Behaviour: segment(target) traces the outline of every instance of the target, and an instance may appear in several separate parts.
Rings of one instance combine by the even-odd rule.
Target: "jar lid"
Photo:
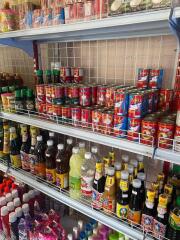
[[[122,167],[120,162],[115,162],[114,165],[116,171],[117,169],[117,171],[121,170],[121,166]]]

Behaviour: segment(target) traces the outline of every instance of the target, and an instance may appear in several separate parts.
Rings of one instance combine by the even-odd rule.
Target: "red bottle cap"
[[[17,189],[17,185],[14,183],[12,183],[12,189]]]
[[[5,194],[10,192],[9,186],[8,188],[7,185],[4,189]]]

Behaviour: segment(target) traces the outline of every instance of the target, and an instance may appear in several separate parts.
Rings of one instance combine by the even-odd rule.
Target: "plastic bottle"
[[[144,172],[144,156],[142,155],[137,154],[136,157],[136,158],[138,161],[138,172]]]
[[[12,195],[13,200],[14,199],[18,197],[18,190],[17,189],[13,189],[11,193]]]
[[[3,231],[6,237],[6,239],[9,239],[10,237],[10,233],[9,218],[9,213],[8,208],[7,206],[3,206],[1,209],[1,218],[3,229]]]
[[[116,191],[117,191],[119,187],[119,183],[121,178],[121,169],[122,167],[120,162],[116,162],[114,163],[115,171],[115,179]]]
[[[127,170],[123,170],[122,172],[121,170],[121,179],[119,184],[119,188],[117,194],[116,212],[117,217],[124,219],[126,220],[129,207],[129,183],[128,178],[129,180],[129,174]]]
[[[108,155],[110,159],[111,163],[111,166],[114,166],[115,160],[115,153],[112,149],[111,151],[109,151]]]
[[[13,167],[20,168],[21,166],[20,148],[19,147],[18,138],[17,136],[15,127],[11,127],[10,130],[10,155],[11,163]]]
[[[83,196],[88,198],[91,197],[92,193],[92,188],[95,172],[95,165],[92,161],[92,156],[90,152],[86,152],[85,155],[85,159],[81,167],[81,193]]]
[[[6,199],[5,197],[0,197],[0,214],[1,212],[1,208],[5,206],[6,206],[6,202],[7,204]],[[3,230],[3,228],[1,218],[0,219],[0,234],[2,234]]]
[[[79,142],[79,153],[84,160],[86,150],[85,147],[85,142]]]
[[[114,167],[109,167],[107,171],[107,176],[105,186],[105,190],[103,196],[103,210],[105,211],[114,212],[115,210],[115,201],[116,197],[115,192],[116,194],[115,177],[115,171]]]
[[[9,215],[9,219],[10,231],[10,237],[12,240],[14,239],[18,240],[19,239],[18,226],[18,221],[16,215],[16,213],[15,212],[11,212]]]
[[[141,200],[142,202],[141,197],[140,189],[141,187],[141,181],[138,179],[134,179],[133,182],[133,187],[129,204],[128,217],[129,221],[131,222],[131,221],[135,224],[140,224],[141,220]]]
[[[46,165],[45,154],[45,150],[46,148],[44,142],[43,144],[43,139],[41,135],[37,136],[37,142],[35,146],[36,161],[35,162],[35,174],[43,179],[45,179],[46,175]]]
[[[56,150],[53,145],[53,141],[52,140],[48,140],[47,143],[47,148],[45,153],[46,163],[46,180],[50,182],[51,183],[55,183],[56,181]]]
[[[138,170],[138,161],[136,160],[132,160],[131,159],[130,164],[133,165],[134,169],[134,178],[138,177],[137,176]]]
[[[142,209],[144,207],[145,197],[145,183],[146,175],[142,172],[141,172],[137,174],[137,178],[141,181],[141,189],[140,190],[142,202]]]
[[[25,125],[21,126],[22,136],[22,141],[21,152],[20,150],[21,157],[22,169],[28,171],[30,171],[30,164],[29,157],[30,145],[28,139],[27,127],[28,126]]]
[[[105,227],[107,226],[103,226],[99,228],[100,239],[103,240],[107,240],[108,238],[109,232],[109,228]]]
[[[63,189],[67,189],[69,185],[69,172],[68,174],[69,166],[67,169],[67,159],[66,154],[64,148],[64,144],[58,144],[58,151],[56,157],[56,186],[57,186]]]
[[[23,212],[21,207],[17,207],[15,210],[16,215],[18,223],[19,225],[20,220],[23,216]]]
[[[73,153],[70,159],[70,167],[69,178],[70,192],[70,196],[73,198],[79,198],[81,194],[80,189],[81,191],[81,168],[84,158],[83,160],[82,154],[80,155],[78,146],[73,148]]]
[[[128,165],[129,161],[129,156],[125,154],[123,154],[122,157],[123,166],[123,170],[127,170]]]
[[[157,182],[153,182],[151,185],[152,188],[155,192],[154,209],[154,214],[156,214],[157,204],[158,206],[158,202],[159,192],[158,194],[159,188],[159,183]]]
[[[16,197],[18,198],[15,198],[13,201],[15,209],[16,208],[21,206],[21,203],[20,198]]]
[[[73,240],[73,236],[70,232],[67,236],[67,240]]]

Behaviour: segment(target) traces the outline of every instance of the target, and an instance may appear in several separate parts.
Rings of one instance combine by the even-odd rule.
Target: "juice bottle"
[[[121,177],[118,190],[117,193],[116,213],[117,217],[124,219],[128,218],[127,217],[128,210],[129,206],[129,174],[127,170],[123,170],[122,172],[121,170]]]
[[[3,231],[6,237],[6,239],[10,239],[10,233],[9,218],[9,213],[8,208],[7,206],[3,206],[1,209],[1,219],[2,223]]]
[[[15,127],[11,127],[10,130],[10,155],[11,163],[13,167],[20,168],[21,166],[21,159],[19,146],[18,142],[18,138],[17,136]]]
[[[79,153],[84,160],[86,150],[85,147],[85,142],[79,142]]]
[[[137,178],[141,181],[141,189],[140,189],[142,204],[142,208],[143,208],[145,200],[145,183],[146,175],[142,172],[141,172],[137,174]]]
[[[144,156],[142,155],[137,154],[136,157],[136,158],[138,162],[138,172],[144,172]]]
[[[44,179],[45,179],[46,175],[46,166],[45,151],[46,147],[43,141],[43,139],[41,135],[37,136],[37,142],[35,146],[35,156],[36,154],[35,163],[35,174],[40,177]]]
[[[92,156],[90,152],[86,152],[85,154],[85,158],[81,167],[81,193],[83,196],[88,198],[91,197],[92,193],[92,188],[95,172],[95,165],[92,160]]]
[[[130,164],[133,165],[134,169],[134,178],[138,177],[137,176],[138,170],[138,161],[136,160],[132,160],[131,159]]]
[[[103,196],[103,209],[106,211],[114,212],[115,210],[115,201],[116,197],[115,195],[116,191],[115,180],[115,171],[114,167],[109,167],[107,172],[107,176],[105,186],[105,190]]]
[[[11,212],[9,215],[9,219],[10,231],[10,239],[19,239],[18,226],[18,222],[17,217],[15,212]]]
[[[82,164],[84,159],[80,153],[80,151],[78,147],[73,147],[73,153],[70,159],[70,167],[69,178],[70,192],[70,196],[73,198],[79,198],[81,194],[80,189],[81,191],[81,166]]]
[[[129,161],[129,155],[123,154],[121,158],[122,158],[123,166],[123,170],[127,170],[128,165]]]
[[[138,179],[134,179],[132,184],[133,186],[133,187],[129,204],[128,217],[128,219],[131,223],[131,221],[135,224],[140,224],[141,218],[141,200],[142,202],[141,197],[140,189],[141,187],[141,181]]]
[[[122,167],[120,162],[116,162],[114,163],[115,171],[115,179],[116,185],[116,189],[117,191],[119,187],[119,183],[121,178],[121,167]]]
[[[21,157],[22,169],[28,171],[30,171],[30,164],[29,157],[30,145],[28,133],[27,125],[22,124],[21,127],[22,142],[21,151],[20,150]]]
[[[53,142],[52,140],[48,140],[47,143],[47,148],[45,153],[46,163],[46,180],[50,182],[51,183],[55,183],[56,181],[56,150],[54,146],[53,147]]]
[[[67,169],[67,158],[65,153],[64,146],[63,144],[58,144],[58,151],[56,157],[56,186],[57,186],[63,189],[67,189],[69,185],[68,181],[69,179],[68,172],[69,166]]]

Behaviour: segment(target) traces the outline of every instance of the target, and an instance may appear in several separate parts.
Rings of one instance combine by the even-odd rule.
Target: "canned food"
[[[138,76],[137,87],[140,88],[147,88],[148,86],[149,72],[151,70],[147,69],[139,68],[138,71]]]
[[[94,1],[88,0],[86,2],[85,0],[84,7],[84,18],[85,20],[89,20],[93,19],[94,13]]]
[[[38,102],[36,102],[36,108],[38,112],[38,113],[42,113],[45,114],[46,112],[46,103]]]
[[[148,92],[148,113],[152,113],[154,109],[154,105],[153,107],[154,101],[154,91],[150,90]]]
[[[79,90],[79,99],[80,105],[85,107],[86,106],[90,106],[91,104],[91,87],[87,86],[81,86]]]
[[[72,125],[78,127],[76,126],[81,126],[81,107],[79,106],[73,106],[72,108],[71,106],[71,111]]]
[[[72,69],[74,80],[73,78],[74,83],[82,83],[83,82],[84,72],[83,68],[74,68]]]
[[[75,3],[73,3],[77,5],[77,20],[83,20],[84,18],[84,2],[83,1],[79,1]]]
[[[102,121],[101,132],[105,134],[111,135],[113,132],[113,128],[114,120],[113,122],[114,118],[113,120],[114,116],[114,112],[112,111],[105,111],[103,112],[102,113]]]
[[[52,93],[51,91],[52,97],[54,99],[63,99],[64,97],[64,87],[61,85],[52,85],[51,89]]]
[[[175,125],[174,121],[172,121],[168,119],[166,119],[162,120],[162,121],[158,123],[158,147],[163,148],[169,149],[172,148],[173,140],[172,140],[174,136]]]
[[[69,86],[72,86],[70,84],[66,84],[64,87],[64,100],[65,104],[70,104],[70,100],[68,96],[68,90]]]
[[[115,103],[114,105],[115,115],[122,116],[123,116],[127,115],[128,111],[129,101],[129,95],[127,91],[116,91],[115,94]]]
[[[105,106],[109,107],[114,106],[114,95],[115,87],[107,87],[106,90],[106,97]]]
[[[52,104],[52,86],[50,85],[46,85],[45,88],[46,102],[48,104]]]
[[[76,105],[79,104],[79,87],[75,85],[71,85],[73,86],[69,86],[68,89],[68,97],[70,104]]]
[[[84,129],[85,128],[91,127],[92,123],[92,112],[93,108],[91,107],[85,107],[87,108],[82,108],[81,111],[81,125]]]
[[[128,118],[128,128],[127,135],[127,139],[133,141],[139,141],[139,135],[141,127],[141,121],[143,121],[139,118]]]
[[[70,105],[66,105],[62,106],[62,120],[64,121],[72,119],[71,118],[71,109]]]
[[[69,67],[61,67],[60,70],[60,79],[61,83],[70,83],[72,80],[71,72],[71,68]]]
[[[64,8],[65,18],[65,23],[69,23],[73,22],[76,18],[76,5],[72,3],[68,3],[70,4],[66,4]]]
[[[158,89],[156,88],[160,89],[162,86],[162,79],[164,74],[164,70],[162,69],[150,69],[149,76],[149,88]]]
[[[53,114],[54,116],[58,116],[61,117],[62,115],[62,106],[60,105],[55,105],[54,103],[53,108]]]
[[[46,104],[46,114],[48,115],[50,115],[49,117],[51,118],[51,114],[52,116],[53,114],[53,105],[51,104]]]
[[[102,119],[102,114],[103,110],[101,109],[93,109],[92,112],[92,130],[95,131],[101,132],[99,131],[101,131]]]
[[[98,86],[97,89],[97,104],[102,106],[106,105],[106,92],[107,86],[105,85],[101,85],[103,86]]]
[[[150,118],[146,118],[142,120],[141,129],[141,143],[148,145],[154,146],[157,134],[157,130],[158,124],[157,120],[149,117]]]
[[[97,86],[96,85],[92,85],[91,88],[91,98],[92,102],[91,100],[92,105],[96,105],[97,103]]]
[[[45,103],[46,99],[45,92],[45,86],[47,85],[41,84],[37,85],[36,84],[36,89],[37,101],[40,102]]]
[[[179,152],[180,152],[180,126],[176,126],[175,134],[174,138],[175,142],[175,150]]]
[[[141,118],[143,114],[143,94],[139,92],[134,92],[129,94],[129,110],[128,112],[129,118]]]
[[[159,97],[159,101],[158,108],[162,110],[166,111],[170,110],[171,104],[172,106],[173,94],[173,90],[169,89],[161,89],[160,92]]]
[[[127,128],[128,118],[126,116],[122,116],[114,115],[114,135],[118,137],[126,137],[127,132]]]

